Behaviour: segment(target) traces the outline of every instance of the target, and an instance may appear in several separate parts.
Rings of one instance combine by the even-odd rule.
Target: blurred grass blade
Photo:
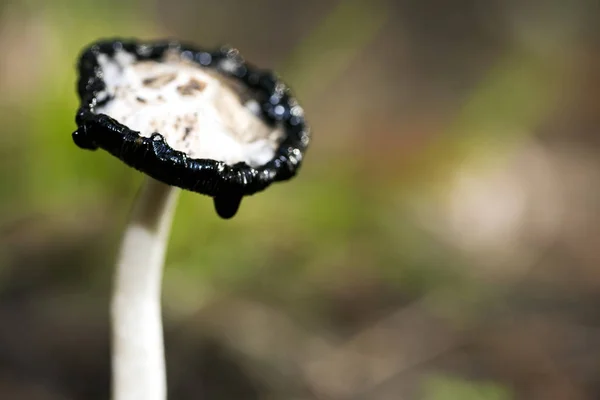
[[[283,64],[278,68],[288,81],[294,82],[298,96],[305,98],[317,95],[324,85],[333,80],[343,72],[357,55],[379,34],[389,17],[387,4],[381,1],[356,0],[340,1],[340,3],[304,39],[290,54]]]

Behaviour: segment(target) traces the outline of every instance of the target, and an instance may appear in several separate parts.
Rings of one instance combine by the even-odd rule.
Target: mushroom
[[[82,52],[78,65],[78,94],[81,102],[76,118],[77,128],[72,139],[81,148],[93,150],[101,148],[147,175],[134,207],[122,241],[117,261],[111,309],[112,327],[112,400],[161,400],[166,398],[166,385],[160,301],[161,282],[166,246],[180,188],[213,197],[216,213],[224,219],[235,216],[243,197],[264,190],[272,183],[293,178],[300,166],[310,138],[303,111],[287,87],[272,72],[258,69],[245,62],[237,50],[228,48],[208,52],[175,41],[141,42],[130,40],[103,40],[92,44]]]

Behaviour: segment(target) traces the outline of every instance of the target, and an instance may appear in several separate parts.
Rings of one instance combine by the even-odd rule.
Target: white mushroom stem
[[[178,197],[180,190],[147,177],[133,208],[130,221],[126,229],[117,261],[112,302],[112,400],[166,400],[166,378],[161,309],[161,285],[166,248]]]

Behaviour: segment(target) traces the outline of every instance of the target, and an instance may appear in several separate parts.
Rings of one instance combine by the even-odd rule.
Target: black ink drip
[[[221,218],[228,219],[232,218],[236,213],[239,208],[242,198],[242,196],[228,195],[230,196],[217,196],[213,198],[214,202],[215,209],[217,213]]]

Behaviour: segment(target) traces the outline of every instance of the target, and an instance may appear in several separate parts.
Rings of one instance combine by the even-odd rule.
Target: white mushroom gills
[[[283,136],[283,130],[279,127],[268,126],[258,115],[261,106],[245,92],[241,86],[211,70],[183,58],[175,53],[167,54],[162,61],[139,61],[132,55],[123,51],[117,51],[114,56],[100,55],[99,62],[107,88],[97,96],[99,100],[110,99],[105,105],[96,108],[94,112],[108,115],[144,137],[150,137],[154,132],[163,135],[168,145],[192,158],[222,161],[229,165],[244,162],[253,167],[260,167],[272,159]]]

